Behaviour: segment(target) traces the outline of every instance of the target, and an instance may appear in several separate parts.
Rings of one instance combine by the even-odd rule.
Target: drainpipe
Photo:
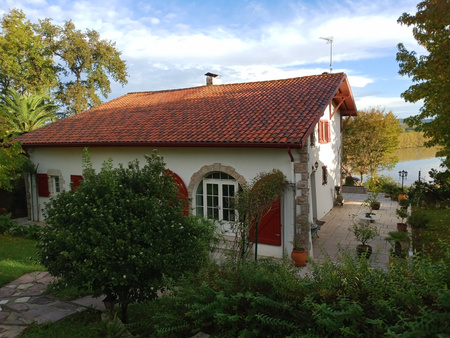
[[[287,151],[291,161],[291,182],[293,190],[293,197],[292,202],[293,200],[293,211],[292,209],[293,217],[293,225],[294,235],[295,237],[296,225],[296,200],[295,202],[296,194],[295,179],[294,158],[291,152],[291,148],[288,145],[287,150]],[[283,254],[285,250],[285,242],[283,239]]]

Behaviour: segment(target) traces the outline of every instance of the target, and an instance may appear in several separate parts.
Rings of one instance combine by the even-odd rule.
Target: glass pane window
[[[220,172],[216,172],[205,176],[198,186],[196,193],[196,214],[212,219],[227,221],[233,221],[236,216],[236,212],[232,206],[232,199],[236,192],[238,185],[234,178],[225,173]]]
[[[53,185],[54,189],[55,194],[60,193],[61,189],[60,191],[60,180],[59,176],[52,176]]]
[[[222,196],[223,216],[223,220],[230,221],[234,221],[235,211],[232,207],[232,198],[234,197],[235,193],[235,185],[225,184],[222,186],[223,190]]]

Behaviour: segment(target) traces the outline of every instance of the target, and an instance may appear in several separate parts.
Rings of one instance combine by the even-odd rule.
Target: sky
[[[400,95],[413,84],[411,80],[398,74],[399,66],[396,60],[397,44],[401,42],[410,50],[415,50],[419,55],[426,53],[414,40],[411,27],[403,26],[396,22],[402,13],[416,14],[418,0],[299,0],[295,1],[287,0],[141,0],[0,0],[0,16],[15,8],[23,10],[28,20],[35,23],[40,19],[51,18],[56,25],[71,19],[78,30],[94,29],[99,32],[102,39],[113,41],[127,65],[128,84],[124,86],[113,82],[107,101],[130,92],[175,89],[206,85],[205,73],[210,72],[220,75],[221,84],[281,79],[330,72],[330,51],[332,46],[332,72],[346,72],[358,110],[375,108],[393,112],[399,119],[418,114],[422,102],[413,104],[404,102]],[[333,38],[331,44],[323,38]]]

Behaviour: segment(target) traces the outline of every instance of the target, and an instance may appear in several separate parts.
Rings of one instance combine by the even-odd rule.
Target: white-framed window
[[[231,176],[222,172],[214,172],[204,177],[197,187],[196,194],[196,215],[202,215],[207,218],[222,221],[234,221],[237,215],[235,210],[232,206],[232,199],[238,190],[238,182]]]
[[[60,177],[58,176],[50,176],[50,177],[52,181],[53,186],[53,190],[54,194],[59,194],[61,191],[60,181]]]
[[[47,171],[48,179],[48,187],[49,195],[50,197],[55,196],[64,191],[64,180],[61,171],[56,169],[50,169]]]

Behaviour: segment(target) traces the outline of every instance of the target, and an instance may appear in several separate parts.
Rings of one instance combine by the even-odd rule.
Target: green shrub
[[[84,179],[75,192],[62,192],[46,205],[46,221],[48,226],[43,229],[42,238],[38,246],[40,261],[54,277],[63,277],[68,284],[83,290],[92,290],[94,296],[106,295],[108,300],[119,302],[122,307],[123,320],[126,321],[127,305],[132,302],[143,301],[156,298],[157,290],[164,288],[162,276],[177,278],[191,270],[196,269],[208,259],[209,246],[214,234],[214,223],[199,218],[183,216],[183,202],[177,197],[178,189],[172,177],[166,174],[163,159],[154,152],[146,157],[147,163],[141,169],[137,160],[124,167],[113,168],[111,159],[105,163],[97,175],[92,168],[88,153],[84,153],[83,174]]]
[[[378,177],[378,188],[386,194],[392,194],[397,192],[401,190],[401,187],[399,183],[394,181],[393,178],[386,176],[382,176],[382,175]]]
[[[13,226],[14,226],[18,223],[15,221],[11,220],[12,213],[9,213],[5,215],[0,215],[0,234],[3,234]]]
[[[27,225],[20,225],[16,223],[12,226],[9,229],[6,233],[12,236],[25,238],[37,240],[40,238],[40,234],[42,230],[42,227],[38,225],[33,224]]]
[[[327,259],[320,265],[311,263],[311,276],[301,277],[289,261],[261,260],[257,263],[245,260],[237,271],[235,266],[226,262],[219,265],[211,265],[173,285],[161,298],[149,304],[140,304],[138,309],[130,311],[136,315],[136,322],[128,327],[134,334],[162,337],[188,337],[202,331],[215,337],[307,337],[326,337],[359,336],[365,337],[398,336],[418,337],[433,336],[445,336],[450,334],[450,296],[447,286],[450,281],[450,267],[446,263],[450,258],[450,247],[447,246],[445,259],[435,262],[420,254],[409,264],[392,265],[389,270],[372,267],[367,259],[357,259],[346,253],[337,263]]]
[[[407,219],[407,223],[413,228],[415,229],[424,228],[426,227],[429,221],[429,218],[425,212],[421,210],[416,210],[411,212]]]
[[[409,191],[410,198],[413,202],[412,205],[422,207],[424,206],[429,208],[431,207],[444,208],[450,205],[450,172],[448,169],[444,171],[438,172],[436,169],[432,169],[429,173],[431,180],[430,182],[416,181]]]

